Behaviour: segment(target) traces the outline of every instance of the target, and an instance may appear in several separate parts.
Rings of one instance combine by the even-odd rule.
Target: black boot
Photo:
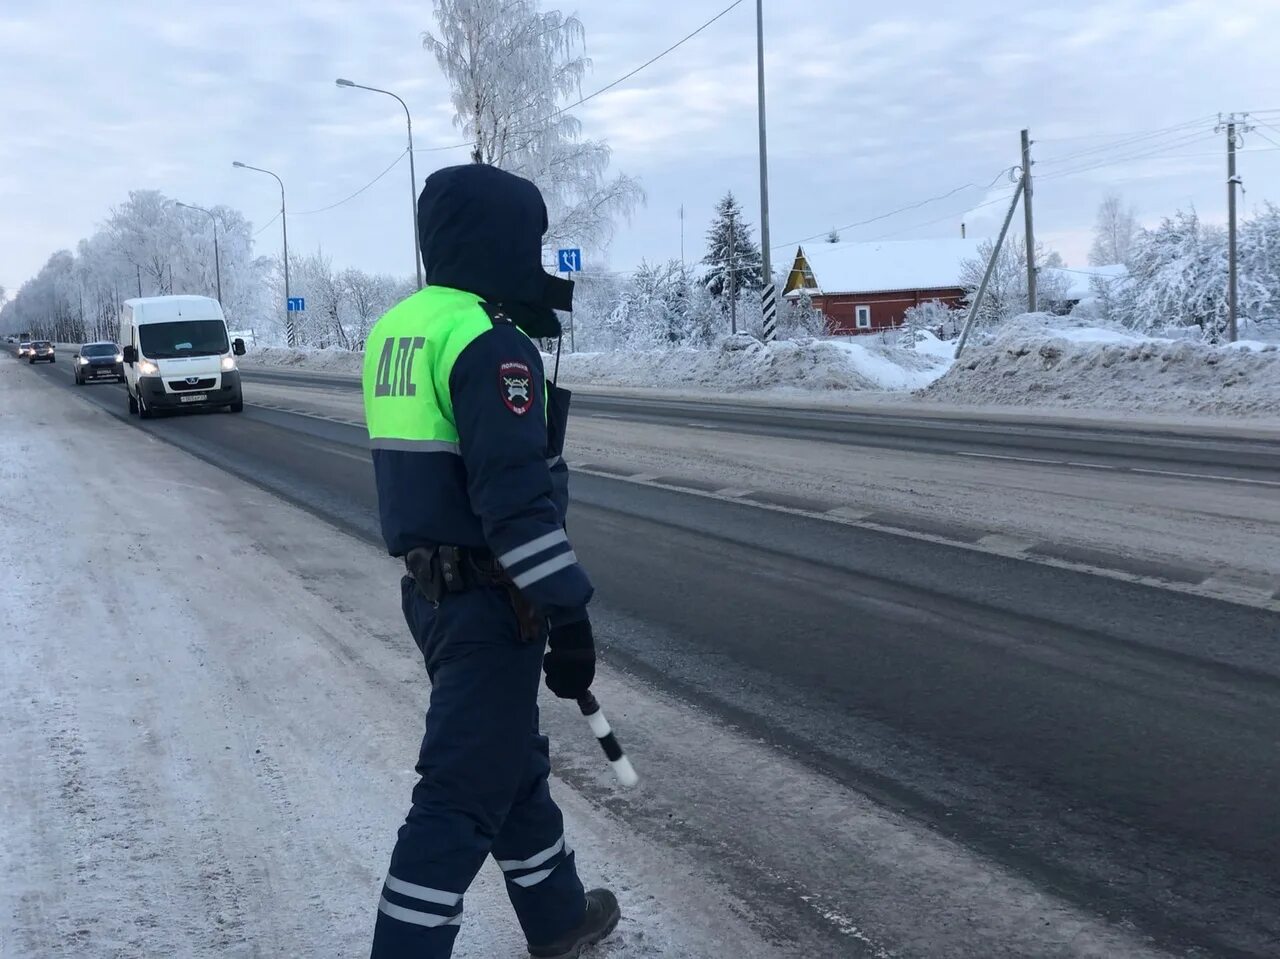
[[[536,947],[530,946],[530,956],[536,959],[577,959],[585,949],[603,940],[614,930],[620,919],[620,908],[614,894],[606,889],[594,889],[587,893],[586,913],[581,923],[555,942]]]

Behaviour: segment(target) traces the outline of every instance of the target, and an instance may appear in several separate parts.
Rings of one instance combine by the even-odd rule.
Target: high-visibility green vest
[[[481,304],[481,296],[444,287],[429,286],[394,306],[375,325],[367,340],[363,370],[364,407],[371,448],[458,453],[458,440],[449,385],[454,363],[470,343],[494,326]]]

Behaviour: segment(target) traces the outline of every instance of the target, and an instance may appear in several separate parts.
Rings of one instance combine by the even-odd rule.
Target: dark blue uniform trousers
[[[424,656],[432,686],[411,809],[398,835],[379,905],[372,952],[373,959],[447,959],[461,923],[464,893],[490,853],[503,871],[508,894],[529,944],[551,943],[584,920],[585,896],[564,831],[561,813],[550,796],[548,740],[538,732],[537,700],[545,641],[522,642],[511,602],[499,588],[481,588],[447,596],[434,608],[407,576],[401,585],[405,617]]]

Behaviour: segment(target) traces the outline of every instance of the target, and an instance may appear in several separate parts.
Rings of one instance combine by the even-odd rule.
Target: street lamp
[[[176,206],[201,212],[209,216],[213,224],[215,267],[217,298],[221,305],[222,297],[220,279],[220,260],[218,242],[217,216],[211,211],[195,205],[175,201]]]
[[[411,189],[411,204],[413,213],[414,253],[417,284],[420,290],[423,286],[422,262],[418,226],[417,201],[417,185],[414,158],[411,114],[403,99],[389,91],[360,84],[341,77],[334,82],[340,87],[361,89],[390,96],[396,99],[404,109],[406,115],[408,134],[408,149],[410,165]]]
[[[266,174],[274,178],[280,186],[281,196],[281,215],[283,239],[283,257],[284,281],[286,304],[286,340],[289,347],[295,346],[295,333],[292,312],[292,300],[290,295],[288,251],[287,240],[287,221],[284,186],[282,180],[274,173],[268,170],[248,165],[238,161],[233,161],[233,167],[250,170]]]

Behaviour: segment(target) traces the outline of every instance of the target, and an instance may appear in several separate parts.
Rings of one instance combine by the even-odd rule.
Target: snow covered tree
[[[1259,214],[1242,225],[1239,237],[1239,284],[1241,329],[1259,330],[1280,327],[1280,209],[1268,201]]]
[[[1125,207],[1118,194],[1109,194],[1098,209],[1093,242],[1089,255],[1089,263],[1096,266],[1111,265],[1128,265],[1132,259],[1139,230],[1134,209]]]
[[[1198,326],[1208,339],[1217,339],[1225,329],[1228,315],[1227,290],[1227,240],[1222,228],[1202,225],[1197,214],[1179,211],[1152,230],[1142,231],[1137,240],[1130,270],[1130,279],[1115,310],[1131,325],[1144,331],[1154,331],[1173,326]]]
[[[977,319],[980,324],[1001,323],[1026,312],[1028,303],[1026,264],[1026,242],[1023,236],[1008,237],[1001,249]],[[1045,268],[1063,268],[1065,264],[1061,256],[1036,243],[1036,260],[1040,270],[1037,280],[1038,301],[1043,311],[1067,301],[1070,284],[1059,275],[1045,272]],[[980,244],[977,257],[964,260],[961,267],[960,285],[965,291],[965,304],[971,303],[980,285],[994,246],[993,241],[987,240]]]
[[[581,20],[555,11],[542,11],[537,0],[434,0],[440,35],[424,34],[424,47],[433,55],[451,87],[456,126],[473,142],[472,161],[496,166],[534,181],[547,201],[550,223],[545,243],[550,247],[571,243],[602,248],[611,237],[618,217],[628,216],[644,198],[639,182],[625,175],[609,176],[610,148],[602,141],[581,139],[581,123],[566,111],[566,102],[577,96],[591,61],[581,54],[585,33]]]
[[[707,253],[702,262],[707,268],[702,281],[704,287],[716,298],[737,297],[743,290],[760,290],[763,286],[763,266],[761,252],[753,237],[750,224],[746,222],[740,205],[730,190],[717,204],[715,215],[707,235]]]
[[[958,335],[964,319],[963,311],[951,309],[939,300],[932,300],[908,308],[904,314],[903,333],[900,342],[904,349],[915,350],[919,333],[927,332],[941,339],[952,339]]]
[[[829,333],[829,323],[822,311],[815,307],[808,292],[803,290],[795,297],[784,300],[780,307],[778,315],[778,338],[783,339],[824,336]]]

